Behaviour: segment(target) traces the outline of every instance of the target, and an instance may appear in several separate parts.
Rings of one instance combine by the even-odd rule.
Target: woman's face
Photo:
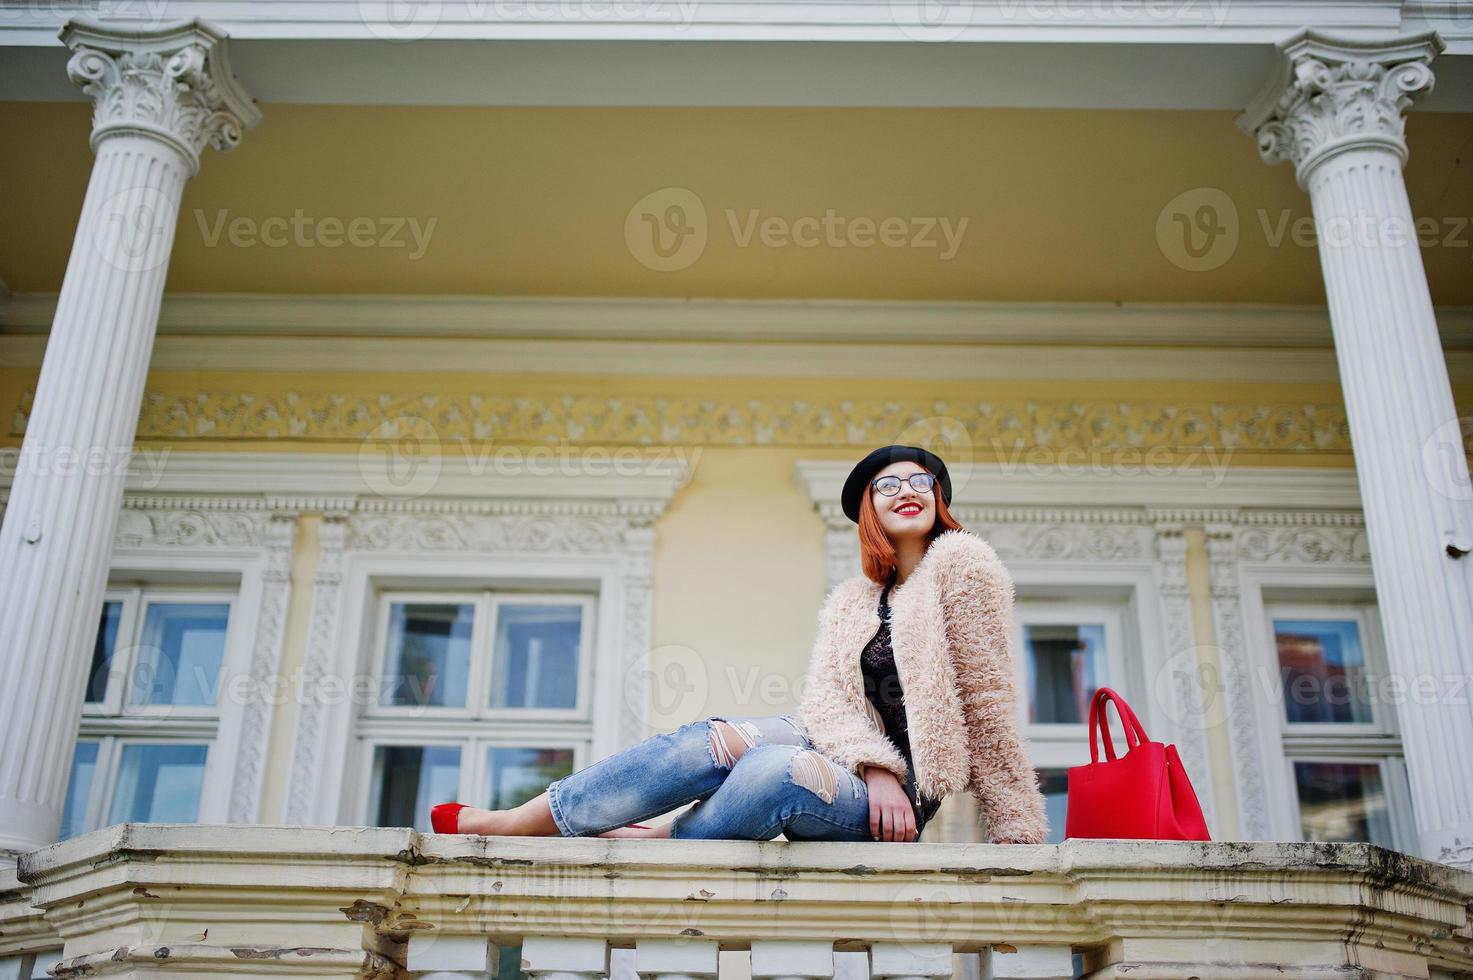
[[[935,487],[924,493],[917,493],[906,479],[910,474],[927,472],[920,464],[908,461],[901,461],[891,464],[878,472],[871,480],[869,492],[881,527],[893,541],[926,536],[934,526],[936,519]],[[902,480],[899,490],[894,496],[888,496],[875,489],[874,481],[884,476],[895,476]]]

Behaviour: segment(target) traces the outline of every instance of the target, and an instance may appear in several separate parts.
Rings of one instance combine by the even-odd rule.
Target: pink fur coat
[[[986,821],[987,839],[1039,843],[1048,837],[1044,801],[1016,724],[1011,633],[1015,585],[991,545],[969,531],[952,529],[937,536],[907,580],[890,592],[892,645],[904,697],[918,790],[938,799],[963,789],[973,794]],[[906,764],[866,695],[858,655],[880,626],[877,608],[882,587],[862,575],[841,582],[827,597],[819,616],[819,630],[797,714],[816,749],[860,777],[866,764],[886,768],[904,781]]]

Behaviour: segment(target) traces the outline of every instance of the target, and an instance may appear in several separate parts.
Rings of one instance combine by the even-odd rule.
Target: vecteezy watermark
[[[1400,248],[1415,244],[1422,248],[1468,248],[1473,245],[1473,220],[1465,216],[1411,218],[1360,211],[1321,217],[1294,214],[1289,208],[1274,212],[1261,208],[1256,209],[1254,227],[1268,248],[1294,247],[1330,249],[1352,247]],[[1158,247],[1167,261],[1188,272],[1206,272],[1222,267],[1235,255],[1244,234],[1239,212],[1231,196],[1219,188],[1199,187],[1177,194],[1158,212],[1155,230]]]
[[[1198,472],[1204,476],[1203,486],[1210,489],[1220,486],[1225,478],[1234,449],[1208,446],[1175,449],[1164,446],[1143,448],[1129,446],[1096,450],[1070,446],[1021,448],[1004,444],[1001,440],[992,439],[993,453],[1003,474],[1013,475],[1022,471],[1034,477],[1068,473],[1083,476],[1161,476]]]
[[[766,213],[760,208],[724,208],[717,229],[724,229],[735,247],[865,249],[876,248],[934,250],[939,261],[949,261],[956,256],[970,219],[946,217],[842,215],[830,207],[822,213],[793,216]],[[694,191],[679,187],[665,187],[645,195],[631,207],[624,218],[625,243],[631,255],[645,267],[662,272],[686,270],[702,257],[711,235],[705,202]]]
[[[566,23],[626,23],[639,22],[673,25],[682,31],[692,23],[699,5],[697,0],[459,0],[454,6],[456,23],[504,24],[508,22]],[[358,0],[358,18],[370,33],[383,40],[406,42],[429,38],[445,18],[445,6],[442,0]]]
[[[67,446],[44,446],[27,443],[20,448],[0,448],[0,471],[12,481],[22,473],[34,476],[126,476],[131,470],[135,475],[137,489],[154,489],[160,485],[171,449],[166,447],[157,450],[98,446],[85,447]]]
[[[311,216],[296,208],[290,217],[273,216],[262,219],[240,215],[232,217],[228,209],[217,209],[210,218],[202,208],[193,211],[204,245],[210,248],[216,247],[222,239],[235,248],[250,248],[259,245],[269,248],[280,248],[290,245],[302,248],[320,247],[329,249],[347,246],[355,248],[412,249],[406,257],[412,262],[425,254],[438,221],[438,217],[430,217],[423,222],[416,216],[354,217],[345,219],[337,216]]]
[[[1011,26],[1128,25],[1139,24],[1221,27],[1225,23],[1233,0],[1083,0],[906,0],[890,0],[890,17],[905,37],[922,41],[953,41],[972,26],[996,28]]]
[[[469,478],[581,476],[586,477],[634,477],[667,470],[673,460],[684,484],[691,479],[705,447],[676,445],[605,447],[546,443],[532,446],[502,445],[495,442],[442,439],[435,425],[428,418],[401,416],[383,420],[361,441],[357,457],[360,476],[371,492],[387,499],[410,500],[432,493],[449,465],[458,474]]]

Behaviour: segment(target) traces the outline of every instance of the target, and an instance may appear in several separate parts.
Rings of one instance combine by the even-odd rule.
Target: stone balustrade
[[[1058,845],[822,843],[433,836],[405,829],[123,824],[24,854],[17,868],[0,872],[0,977],[311,977],[443,980],[525,975],[546,980],[616,977],[675,980],[826,978],[868,975],[907,980],[938,977],[1253,980],[1264,978],[1473,978],[1473,874],[1367,845],[1073,841]]]

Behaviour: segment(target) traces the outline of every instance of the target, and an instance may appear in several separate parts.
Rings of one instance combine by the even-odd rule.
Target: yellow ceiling
[[[262,122],[231,155],[207,151],[201,173],[186,189],[167,288],[175,292],[356,293],[1042,301],[1324,302],[1315,248],[1268,240],[1284,221],[1307,217],[1309,204],[1287,165],[1270,168],[1224,112],[933,109],[350,107],[267,104]],[[80,103],[0,103],[0,130],[12,135],[0,160],[0,279],[14,292],[59,290],[92,159],[87,140],[91,110]],[[1436,304],[1473,305],[1472,115],[1417,113],[1410,116],[1408,188],[1415,215],[1434,218],[1450,243],[1423,250]],[[944,260],[941,248],[737,245],[728,219],[822,217],[829,208],[841,219],[899,217],[895,239],[914,237],[926,218],[968,219],[955,255]],[[708,243],[698,259],[677,271],[654,271],[637,261],[626,241],[626,216],[644,195],[670,186],[694,191],[707,210]],[[1223,190],[1238,210],[1240,240],[1231,258],[1212,271],[1189,272],[1168,261],[1158,240],[1157,218],[1176,194],[1203,187]],[[221,218],[290,219],[300,210],[308,240],[332,240],[325,218],[359,219],[359,239],[375,240],[409,217],[430,229],[424,254],[417,259],[407,223],[397,237],[406,247],[241,244],[206,239]]]

